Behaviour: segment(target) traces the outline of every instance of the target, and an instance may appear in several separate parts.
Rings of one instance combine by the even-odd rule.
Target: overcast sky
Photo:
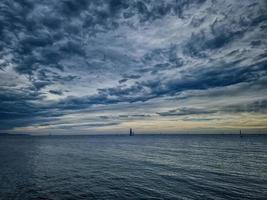
[[[0,132],[43,134],[81,134],[126,133],[131,126],[138,133],[232,133],[242,129],[248,132],[267,132],[267,1],[263,0],[148,0],[25,0],[0,0]]]

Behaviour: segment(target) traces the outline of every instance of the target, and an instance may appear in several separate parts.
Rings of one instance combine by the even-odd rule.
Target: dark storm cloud
[[[224,47],[233,41],[238,38],[239,39],[243,37],[247,31],[251,31],[254,27],[255,28],[259,23],[267,21],[265,17],[260,18],[256,17],[255,18],[251,17],[251,18],[244,22],[243,19],[239,19],[239,21],[233,21],[229,19],[229,22],[226,15],[224,20],[219,20],[216,19],[210,27],[210,32],[204,29],[196,33],[193,33],[184,46],[184,53],[189,55],[193,57],[207,57],[207,51],[211,50],[215,50]],[[260,41],[252,41],[250,45],[255,46],[260,45]],[[227,23],[224,22],[227,21]]]
[[[208,121],[219,120],[215,118],[185,118],[181,120],[184,120],[182,121],[196,122],[204,122]]]
[[[134,114],[132,115],[120,115],[117,117],[122,118],[140,118],[138,119],[143,118],[147,118],[151,117],[151,115],[145,114]]]
[[[150,66],[149,68],[145,69],[139,69],[139,72],[150,72],[155,73],[160,72],[160,71],[169,69],[182,67],[184,64],[183,58],[177,57],[178,48],[177,45],[172,44],[171,46],[167,48],[155,49],[145,55],[142,60],[144,64]]]
[[[67,0],[61,1],[57,3],[53,1],[35,1],[29,0],[12,2],[5,0],[1,2],[1,16],[0,20],[1,28],[1,48],[5,52],[11,50],[13,61],[19,65],[16,68],[17,72],[27,74],[31,74],[36,70],[45,66],[46,67],[64,69],[64,65],[59,62],[67,56],[72,56],[76,55],[86,57],[86,53],[84,47],[84,43],[83,32],[91,32],[92,35],[118,27],[121,20],[125,20],[137,16],[140,22],[155,20],[169,14],[181,13],[182,9],[192,4],[200,4],[205,1],[187,1],[183,3],[173,1],[163,2],[156,2],[148,1],[144,2],[138,1],[121,1],[117,0],[107,1],[93,1],[77,0],[79,1]],[[76,23],[71,23],[72,20],[76,20]]]
[[[210,88],[227,86],[243,82],[251,82],[257,80],[261,76],[266,76],[266,70],[267,64],[265,61],[251,65],[243,65],[239,63],[242,61],[234,61],[236,62],[227,63],[223,62],[213,63],[215,65],[207,68],[203,67],[204,68],[197,68],[192,70],[188,70],[182,73],[182,78],[173,78],[169,80],[160,80],[148,81],[142,84],[148,86],[153,91],[159,95],[165,94],[169,94],[171,95],[181,91],[190,90],[202,90]]]
[[[212,63],[216,66],[205,68],[206,67],[194,69],[191,71],[188,70],[182,73],[182,78],[172,78],[168,80],[159,78],[158,79],[140,82],[136,82],[135,84],[130,87],[119,86],[113,88],[99,89],[99,98],[94,97],[93,99],[99,99],[98,103],[102,104],[109,103],[127,102],[146,101],[153,98],[161,96],[172,95],[176,94],[179,92],[189,90],[202,90],[217,87],[221,87],[235,84],[243,82],[251,82],[257,80],[261,76],[266,76],[267,74],[266,68],[267,66],[265,61],[250,65],[245,66],[240,64],[242,60],[233,62],[227,63],[222,61],[217,63]],[[115,97],[112,101],[109,97],[110,96]]]
[[[215,88],[223,88],[237,84],[247,83],[253,86],[257,80],[267,77],[266,46],[266,2],[259,0],[254,3],[244,2],[193,0],[180,1],[172,0],[163,1],[111,0],[92,1],[82,0],[43,1],[39,0],[2,0],[0,4],[0,81],[0,129],[9,129],[36,124],[47,123],[68,113],[90,108],[99,105],[107,105],[143,102],[159,98],[174,96],[184,92],[193,91],[204,91]],[[235,105],[224,108],[228,112],[265,112],[266,101],[260,101],[247,105]],[[194,108],[189,106],[181,109],[175,109],[159,113],[160,116],[194,115],[214,113],[218,108],[210,111]],[[130,114],[126,118],[144,118],[149,116]],[[260,82],[261,86],[266,86],[266,82]],[[52,97],[61,99],[48,99]]]
[[[120,84],[125,82],[129,79],[122,79],[118,81]]]
[[[258,113],[265,114],[267,111],[267,99],[262,99],[264,100],[259,100],[250,102],[246,102],[242,103],[229,105],[220,107],[215,108],[217,109],[204,108],[184,107],[166,111],[167,112],[162,112],[156,113],[159,115],[164,117],[173,116],[202,115],[207,115],[214,114],[219,112],[224,113]],[[190,117],[185,119],[187,121],[191,121]],[[209,119],[208,117],[208,120],[213,120],[217,118],[213,118]],[[203,121],[206,121],[206,118],[203,118]],[[202,118],[199,118],[200,122]],[[198,121],[198,118],[195,120]]]
[[[50,84],[52,84],[52,83],[48,81],[44,81],[36,80],[38,81],[34,81],[33,84],[36,89],[39,90],[45,87]]]
[[[115,126],[121,124],[116,122],[112,122],[110,123],[94,123],[78,124],[80,123],[74,124],[57,124],[54,126],[55,128],[64,129],[73,129],[77,127],[80,128],[89,128],[100,127]],[[48,125],[52,125],[50,124],[45,124],[46,126]],[[53,128],[53,125],[52,126]]]
[[[129,75],[125,74],[122,76],[127,79],[138,79],[142,76],[141,75],[133,74]]]
[[[252,102],[249,103],[237,104],[224,107],[223,111],[224,110],[226,112],[234,112],[232,113],[240,112],[244,112],[259,113],[266,114],[267,112],[267,99],[262,99],[264,100],[259,100]]]
[[[55,117],[61,115],[57,111],[35,103],[34,102],[42,100],[41,96],[38,92],[24,91],[12,91],[12,94],[8,91],[1,90],[0,97],[0,104],[1,110],[0,121],[1,121],[0,125],[0,129],[9,129],[14,127],[18,127],[30,125],[39,122],[50,121]]]
[[[62,95],[63,93],[63,91],[61,90],[50,90],[48,91],[52,94],[58,95]]]
[[[141,78],[141,75],[134,74],[128,75],[130,74],[123,74],[122,77],[124,78],[118,81],[120,84],[123,83],[127,82],[128,80],[132,80]]]
[[[191,115],[195,115],[210,114],[218,112],[215,110],[207,110],[203,108],[197,108],[183,107],[185,108],[181,108],[167,111],[168,112],[163,112],[157,113],[161,116],[176,116]]]

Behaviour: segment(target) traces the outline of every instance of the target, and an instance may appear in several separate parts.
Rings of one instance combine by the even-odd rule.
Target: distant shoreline
[[[3,136],[32,136],[29,134],[16,134],[4,133],[0,133],[0,137]]]
[[[3,136],[12,137],[16,136],[21,137],[26,137],[24,136],[33,137],[89,137],[93,137],[112,136],[118,136],[129,137],[129,135],[127,134],[84,134],[70,135],[64,134],[66,135],[39,135],[21,134],[14,134],[4,133],[0,133],[0,137],[5,137]],[[162,134],[152,133],[143,134],[145,133],[141,134],[137,134],[133,137],[145,136],[143,137],[159,136],[168,137],[183,136],[187,137],[185,136],[238,136],[239,138],[239,134],[237,133],[208,133],[204,134],[196,133],[184,133],[168,134],[160,133]],[[241,135],[245,137],[248,136],[267,136],[267,133],[245,133],[247,134],[243,134]]]

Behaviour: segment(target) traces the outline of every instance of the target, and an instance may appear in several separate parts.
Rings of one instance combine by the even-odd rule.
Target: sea
[[[132,137],[123,135],[73,136],[0,136],[0,200],[64,200],[87,199],[113,200],[142,199],[180,199],[184,200],[189,199],[235,199],[267,199],[267,135],[245,135],[241,137],[237,135],[212,135],[136,135]]]

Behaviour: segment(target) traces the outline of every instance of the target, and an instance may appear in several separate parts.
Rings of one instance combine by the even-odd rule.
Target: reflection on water
[[[198,135],[157,136],[137,136],[133,137],[121,136],[63,136],[41,137],[0,137],[0,199],[126,199],[226,199],[242,199],[246,198],[257,199],[265,199],[267,195],[267,136],[247,136],[241,139],[237,136],[221,135]]]

